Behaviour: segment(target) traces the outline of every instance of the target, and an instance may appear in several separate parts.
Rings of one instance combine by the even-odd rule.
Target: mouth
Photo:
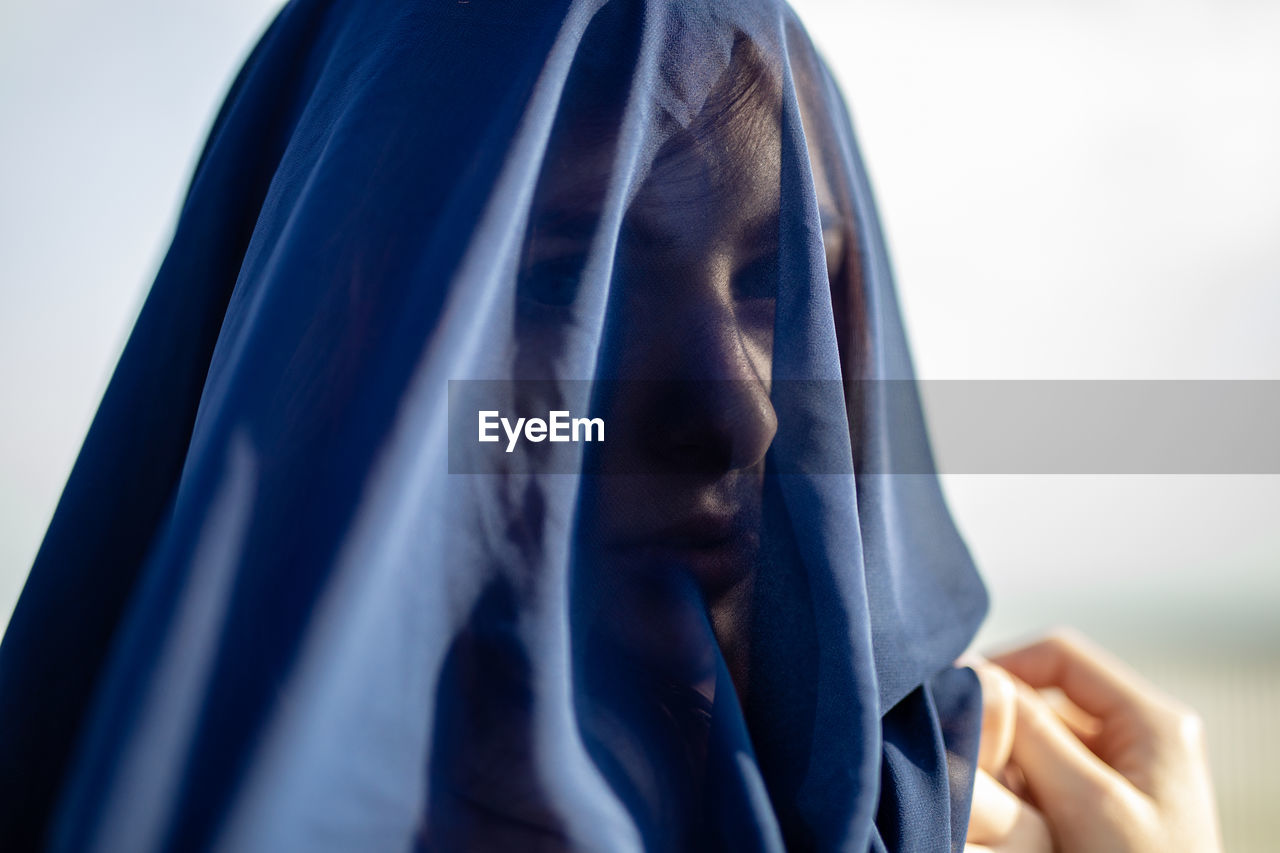
[[[611,543],[612,550],[624,550],[647,548],[698,551],[712,551],[729,547],[749,533],[748,526],[739,518],[726,514],[702,514],[684,518],[675,523],[657,528],[648,532],[630,532]]]
[[[624,563],[646,571],[661,568],[688,571],[706,592],[712,592],[727,587],[750,571],[759,543],[759,532],[736,516],[712,516],[695,516],[647,534],[631,534],[610,544],[607,550]]]
[[[763,527],[760,472],[743,470],[709,483],[661,477],[602,478],[594,483],[601,491],[591,493],[583,528],[599,554],[627,574],[649,575],[669,570],[693,576],[706,594],[732,583],[755,570],[762,545]]]

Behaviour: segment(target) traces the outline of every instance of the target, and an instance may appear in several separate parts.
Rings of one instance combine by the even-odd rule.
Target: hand
[[[1221,847],[1201,722],[1195,714],[1159,692],[1101,650],[1073,633],[1061,633],[974,666],[984,686],[984,715],[982,741],[966,851],[1101,853],[1106,851],[1216,853]],[[1054,706],[1038,689],[1057,688],[1065,697]]]

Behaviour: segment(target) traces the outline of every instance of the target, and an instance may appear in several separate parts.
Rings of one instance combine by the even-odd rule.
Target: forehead
[[[632,193],[626,209],[626,224],[634,233],[654,238],[665,248],[705,249],[735,241],[777,238],[776,227],[782,193],[782,88],[781,73],[751,42],[740,42],[692,121],[683,127],[669,115],[661,114],[655,123],[665,139],[650,161],[638,188]],[[588,220],[598,220],[610,184],[617,180],[619,121],[606,121],[590,110],[561,124],[553,139],[539,188],[534,219],[540,232],[564,230],[554,223],[579,223],[575,231],[590,231]],[[809,135],[809,159],[819,204],[825,210],[835,208],[823,156]],[[766,225],[776,228],[765,236]]]
[[[674,134],[658,152],[628,211],[628,224],[640,232],[661,237],[669,246],[707,247],[746,238],[755,240],[759,229],[776,224],[781,195],[781,132],[777,104],[751,95],[734,101],[729,108],[716,111]]]

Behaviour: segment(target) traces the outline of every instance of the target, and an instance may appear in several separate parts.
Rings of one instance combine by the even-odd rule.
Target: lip
[[[618,561],[617,566],[647,577],[656,571],[667,570],[679,573],[686,572],[695,579],[704,592],[713,595],[728,588],[750,571],[752,547],[747,537],[732,535],[717,539],[704,534],[691,537],[673,534],[665,539],[633,539],[629,545],[620,545],[610,550]]]
[[[649,533],[632,533],[612,545],[617,549],[649,548],[674,551],[714,551],[728,547],[741,537],[742,527],[732,515],[702,515],[683,519],[678,523],[661,528]]]

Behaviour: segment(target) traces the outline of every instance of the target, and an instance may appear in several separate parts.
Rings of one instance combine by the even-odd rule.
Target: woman
[[[465,0],[375,7],[345,0],[293,0],[248,59],[210,133],[171,247],[81,453],[0,652],[3,744],[5,833],[15,845],[76,849],[794,849],[955,850],[965,840],[983,706],[973,670],[952,666],[984,614],[987,599],[933,476],[892,283],[865,176],[836,87],[790,11],[776,2],[553,1],[525,11]],[[555,412],[601,424],[598,441],[554,440]],[[487,440],[485,423],[504,423],[508,440]]]

